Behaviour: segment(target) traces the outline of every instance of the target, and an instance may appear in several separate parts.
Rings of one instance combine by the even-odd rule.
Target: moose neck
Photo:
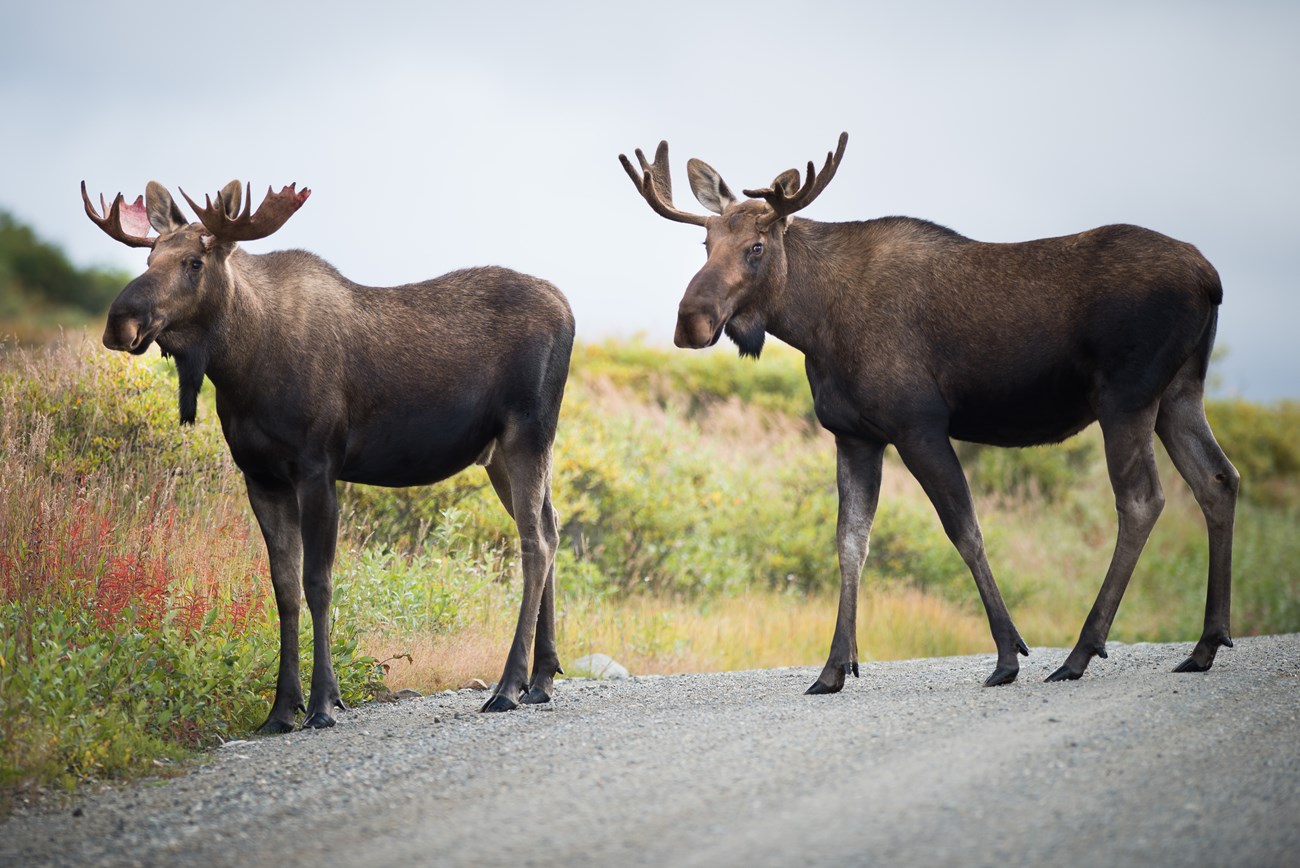
[[[219,390],[224,384],[243,381],[244,370],[256,362],[265,329],[266,304],[257,291],[258,281],[251,275],[257,271],[257,258],[236,248],[224,264],[228,286],[214,289],[212,303],[204,308],[202,324],[180,329],[171,336],[166,349],[175,356],[180,380],[182,418],[186,413],[188,400],[192,404],[205,374]]]
[[[817,356],[828,332],[825,322],[833,305],[833,297],[837,289],[835,278],[845,241],[845,227],[853,224],[831,224],[796,218],[787,229],[784,238],[787,277],[784,288],[770,295],[764,306],[766,331],[807,355]]]

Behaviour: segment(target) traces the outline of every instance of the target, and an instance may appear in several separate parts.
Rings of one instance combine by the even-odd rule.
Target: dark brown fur
[[[1228,626],[1232,531],[1238,476],[1213,438],[1203,414],[1203,388],[1223,292],[1217,272],[1194,247],[1140,227],[1116,224],[1069,236],[1010,244],[980,243],[927,221],[898,217],[832,224],[794,218],[792,212],[809,204],[835,173],[846,141],[817,174],[810,162],[804,187],[785,172],[768,189],[745,192],[756,199],[737,200],[708,165],[691,160],[691,188],[715,216],[693,216],[672,207],[665,144],[651,165],[638,153],[644,174],[623,163],[644,197],[665,218],[706,226],[707,262],[691,281],[680,304],[675,343],[686,348],[712,345],[724,330],[745,354],[758,356],[767,332],[803,351],[818,418],[837,438],[840,514],[837,533],[841,570],[841,605],[828,663],[809,693],[838,692],[848,671],[857,672],[855,624],[858,585],[878,497],[883,449],[892,443],[932,500],[947,532],[969,567],[985,604],[999,661],[987,684],[1008,683],[1018,674],[1017,653],[1029,653],[1008,614],[989,567],[969,490],[949,438],[1013,447],[1058,442],[1099,420],[1120,518],[1115,556],[1077,645],[1051,680],[1079,678],[1093,655],[1105,656],[1105,639],[1129,577],[1163,503],[1151,438],[1157,433],[1206,514],[1210,539],[1209,589],[1204,633],[1180,671],[1209,669],[1220,645],[1231,645]]]

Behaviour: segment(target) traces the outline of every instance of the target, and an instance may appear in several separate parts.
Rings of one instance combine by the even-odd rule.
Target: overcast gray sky
[[[552,280],[570,296],[583,338],[638,334],[669,344],[678,298],[703,258],[701,230],[661,219],[639,200],[616,155],[670,141],[679,206],[695,208],[685,181],[685,158],[701,156],[737,189],[764,185],[783,169],[821,159],[843,129],[851,139],[837,178],[803,216],[830,221],[903,214],[935,220],[978,240],[1009,241],[1065,234],[1112,222],[1138,223],[1197,245],[1219,269],[1226,289],[1220,325],[1222,391],[1258,400],[1300,396],[1300,3],[1233,2],[731,3],[292,3],[146,4],[0,1],[0,116],[5,121],[0,204],[64,247],[76,262],[142,270],[145,255],[109,241],[83,215],[77,187],[135,198],[150,178],[200,194],[235,178],[252,181],[255,195],[293,180],[314,190],[309,203],[274,237],[246,245],[253,252],[300,246],[320,253],[356,281],[373,284],[407,283],[473,264],[502,264]]]

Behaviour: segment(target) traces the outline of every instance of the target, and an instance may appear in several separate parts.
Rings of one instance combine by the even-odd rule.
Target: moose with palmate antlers
[[[828,660],[808,694],[838,692],[850,671],[857,676],[856,613],[858,589],[879,494],[884,450],[891,443],[932,501],[946,533],[971,571],[989,619],[998,659],[985,685],[1014,682],[1027,647],[1012,622],[988,564],[971,494],[950,438],[1009,448],[1059,442],[1098,421],[1118,512],[1117,543],[1103,585],[1072,652],[1047,680],[1078,679],[1094,656],[1106,657],[1105,640],[1132,571],[1164,503],[1152,446],[1157,434],[1206,516],[1209,541],[1208,594],[1203,634],[1177,672],[1208,670],[1220,646],[1232,646],[1229,630],[1232,536],[1239,476],[1213,437],[1204,415],[1203,392],[1223,292],[1217,271],[1193,246],[1140,227],[1116,224],[1069,236],[1016,243],[980,243],[928,221],[899,217],[826,224],[794,216],[818,197],[837,172],[848,139],[844,133],[819,172],[811,161],[804,176],[792,168],[739,200],[713,168],[694,158],[687,164],[691,189],[712,216],[683,212],[673,205],[666,142],[661,142],[651,164],[638,149],[639,170],[622,154],[621,164],[651,208],[666,219],[705,227],[707,262],[689,282],[679,307],[674,343],[685,348],[711,347],[724,331],[745,355],[758,357],[768,332],[803,352],[817,418],[836,437],[839,504],[837,536],[841,584],[839,608]]]
[[[475,462],[485,466],[488,478],[519,531],[524,585],[519,620],[503,673],[484,712],[548,701],[559,666],[555,643],[554,560],[559,531],[550,493],[552,449],[574,336],[574,320],[564,295],[544,280],[497,267],[460,270],[429,281],[393,288],[366,287],[348,280],[318,256],[297,249],[253,256],[237,244],[271,235],[294,214],[310,194],[292,185],[272,194],[251,214],[251,199],[234,180],[201,207],[186,195],[200,222],[189,224],[164,186],[150,181],[145,195],[128,206],[121,195],[97,211],[81,185],[86,212],[109,236],[129,246],[150,248],[147,270],[124,288],[109,310],[103,341],[107,348],[141,354],[154,342],[177,362],[181,422],[195,421],[197,395],[205,375],[215,387],[217,416],[266,542],[280,622],[281,648],[275,700],[262,732],[293,730],[297,710],[306,713],[304,727],[328,727],[343,704],[331,659],[329,620],[338,519],[336,480],[394,487],[427,484],[449,477]],[[312,620],[313,652],[310,700],[304,709],[299,672],[299,606],[304,589]]]

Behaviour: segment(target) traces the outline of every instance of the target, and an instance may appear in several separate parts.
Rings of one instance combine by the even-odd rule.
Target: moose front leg
[[[879,497],[884,444],[841,438],[837,439],[837,480],[839,500],[837,528],[837,543],[841,580],[838,615],[828,660],[818,679],[807,689],[806,694],[826,694],[840,691],[849,672],[858,676],[858,661],[856,637],[857,622],[856,613],[860,578],[868,550],[870,534]]]
[[[297,495],[292,486],[245,475],[248,496],[266,543],[280,626],[280,657],[275,698],[270,714],[258,731],[267,734],[278,734],[294,730],[297,711],[304,710],[299,670],[299,652],[298,639],[301,586],[302,543]]]
[[[316,728],[332,727],[335,723],[332,713],[335,708],[346,710],[332,664],[330,636],[330,609],[332,597],[332,568],[337,541],[338,521],[337,499],[334,480],[329,476],[321,474],[299,483],[298,492],[302,523],[303,555],[303,585],[312,620],[313,640],[313,661],[311,691],[303,727]]]

